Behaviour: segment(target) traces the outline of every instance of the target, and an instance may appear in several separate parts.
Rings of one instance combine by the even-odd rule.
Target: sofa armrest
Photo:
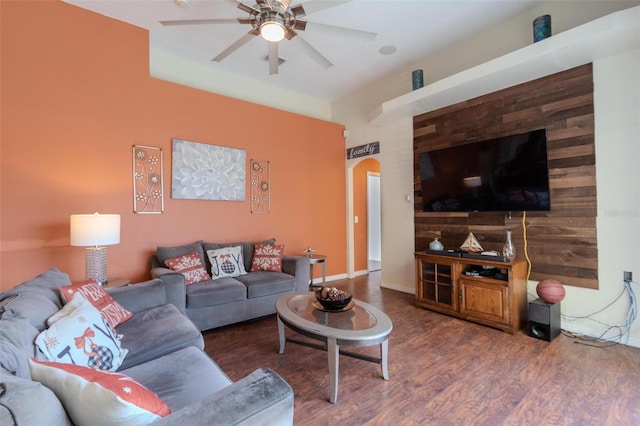
[[[154,278],[159,278],[163,275],[169,274],[172,273],[177,273],[172,270],[166,267],[162,266],[153,266],[151,269],[151,277]]]
[[[296,280],[296,291],[300,292],[309,290],[310,276],[310,266],[308,257],[303,256],[284,255],[282,261],[282,270],[286,273],[295,276]]]
[[[171,272],[173,273],[163,275],[159,278],[155,278],[151,280],[133,285],[110,289],[108,291],[112,298],[126,309],[133,313],[139,312],[169,303],[174,305],[183,313],[185,313],[186,303],[186,294],[184,278],[182,274]]]
[[[153,425],[233,425],[292,425],[294,410],[294,393],[288,383],[272,370],[265,368],[261,368],[240,380],[210,395],[198,402],[189,405],[157,421]]]

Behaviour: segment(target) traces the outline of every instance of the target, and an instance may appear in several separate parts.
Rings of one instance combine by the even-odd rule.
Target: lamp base
[[[85,261],[86,279],[94,279],[99,285],[103,285],[107,280],[107,247],[87,247],[85,253],[86,256]]]

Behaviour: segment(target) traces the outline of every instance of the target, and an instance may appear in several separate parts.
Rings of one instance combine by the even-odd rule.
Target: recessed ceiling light
[[[396,46],[390,45],[384,45],[386,46],[382,46],[379,50],[379,53],[383,55],[390,55],[396,52],[397,49]]]

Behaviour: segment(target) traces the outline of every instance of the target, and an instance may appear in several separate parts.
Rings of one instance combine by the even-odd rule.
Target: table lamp
[[[91,214],[75,214],[70,216],[70,242],[71,246],[86,246],[85,259],[86,279],[94,279],[100,286],[107,282],[107,248],[103,246],[119,244],[120,240],[120,215],[114,214],[101,214],[97,213]]]

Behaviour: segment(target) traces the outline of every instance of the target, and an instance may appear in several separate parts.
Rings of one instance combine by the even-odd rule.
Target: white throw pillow
[[[207,250],[207,254],[210,261],[212,279],[218,279],[224,277],[233,277],[247,274],[244,265],[242,246],[234,246],[232,247],[226,247],[217,249]]]
[[[96,308],[79,293],[76,293],[69,304],[63,308],[64,316],[60,317],[45,330],[36,337],[36,343],[45,356],[47,360],[96,368],[101,370],[116,371],[129,351],[121,347],[120,338]],[[76,309],[70,310],[71,306]]]
[[[154,393],[131,378],[118,373],[107,372],[81,366],[52,362],[41,362],[31,358],[29,364],[32,379],[42,384],[53,391],[64,406],[74,424],[98,426],[103,425],[147,425],[171,413],[169,407]]]

